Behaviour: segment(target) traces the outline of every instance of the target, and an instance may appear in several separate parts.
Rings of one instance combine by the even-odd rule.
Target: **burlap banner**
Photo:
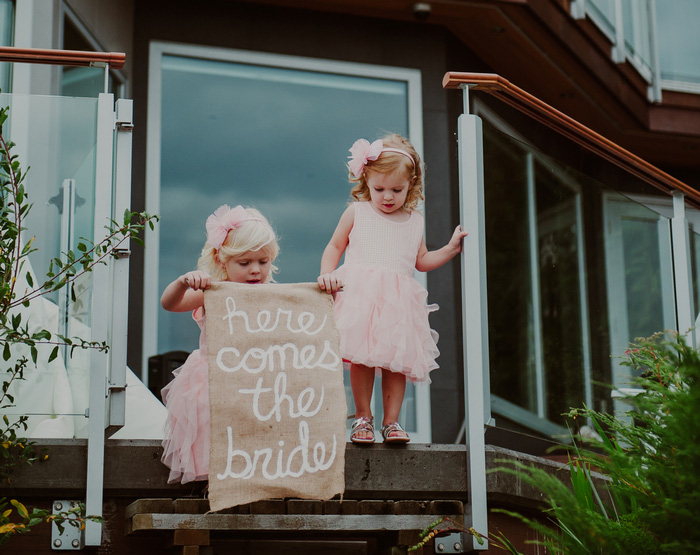
[[[209,480],[209,503],[212,511],[264,499],[291,497],[310,499],[328,499],[344,491],[344,461],[346,406],[338,334],[334,323],[331,296],[319,291],[316,284],[276,284],[254,285],[220,282],[205,292],[206,327],[211,415],[211,438]]]

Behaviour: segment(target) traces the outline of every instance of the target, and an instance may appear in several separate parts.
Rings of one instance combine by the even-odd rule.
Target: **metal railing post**
[[[130,248],[126,243],[116,254],[116,258],[111,261],[112,271],[111,308],[110,361],[108,385],[108,402],[107,433],[108,437],[125,425],[128,310],[129,285],[128,280]],[[116,116],[113,205],[112,218],[118,222],[122,220],[124,212],[129,209],[131,200],[131,168],[133,117],[133,100],[119,99],[116,103]]]
[[[690,262],[690,252],[688,236],[688,224],[685,214],[685,196],[681,193],[677,192],[673,194],[673,204],[674,214],[671,221],[674,274],[674,282],[676,294],[676,314],[678,330],[680,334],[688,334],[687,339],[691,345],[695,348],[695,333],[688,333],[695,323],[692,288],[692,276]]]
[[[86,511],[88,515],[102,516],[104,465],[104,454],[106,419],[107,382],[109,359],[108,353],[94,350],[91,355],[89,406],[87,476],[86,493]],[[105,223],[109,221],[112,215],[112,177],[113,137],[115,121],[113,94],[101,93],[98,98],[95,191],[94,242],[98,243],[106,234]],[[97,263],[92,272],[92,315],[109,315],[110,293],[110,266]],[[91,323],[92,332],[91,341],[109,341],[109,318],[93,317]],[[85,531],[85,546],[101,546],[102,525],[98,522],[88,520]]]
[[[468,477],[469,499],[473,528],[484,537],[482,545],[473,537],[472,550],[488,550],[488,530],[484,423],[490,419],[489,394],[488,328],[486,282],[484,183],[483,158],[483,135],[481,118],[469,113],[469,87],[464,85],[463,90],[465,112],[458,118],[460,224],[469,234],[465,237],[461,259],[462,318],[466,438],[468,457]]]

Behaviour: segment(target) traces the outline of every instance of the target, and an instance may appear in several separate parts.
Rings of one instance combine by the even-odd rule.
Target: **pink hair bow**
[[[228,234],[232,229],[236,229],[248,220],[251,219],[246,209],[239,205],[231,209],[228,205],[221,205],[213,214],[208,217],[206,222],[207,242],[218,251],[225,241]]]
[[[383,149],[383,143],[381,139],[377,140],[372,143],[365,139],[358,139],[349,150],[352,154],[349,157],[348,167],[355,177],[360,177],[364,171],[365,167],[369,161],[377,160],[381,154]]]

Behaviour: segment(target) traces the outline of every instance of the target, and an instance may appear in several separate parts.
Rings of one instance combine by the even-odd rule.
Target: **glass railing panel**
[[[515,147],[513,141],[489,126],[484,127],[484,139],[485,204],[487,228],[487,259],[491,386],[492,392],[521,407],[537,413],[535,331],[532,326],[533,316],[528,209],[527,166],[527,150]],[[507,267],[519,279],[505,279],[503,272]]]
[[[3,129],[5,136],[16,143],[14,153],[18,155],[22,168],[29,168],[24,184],[32,208],[23,223],[26,228],[21,238],[24,244],[32,238],[35,251],[29,255],[18,281],[18,290],[29,288],[25,274],[31,271],[35,287],[45,282],[52,258],[64,258],[63,254],[68,248],[78,253],[78,243],[94,237],[95,162],[97,99],[14,95],[1,94],[0,103],[9,107],[9,118]],[[54,345],[40,345],[37,365],[28,367],[22,381],[14,384],[16,405],[9,412],[15,415],[30,415],[28,435],[36,437],[69,437],[86,434],[87,422],[85,415],[88,403],[91,350],[62,348],[55,360],[47,361]],[[92,279],[89,272],[75,279],[73,287],[40,296],[31,301],[29,307],[21,308],[23,319],[35,330],[43,328],[65,336],[91,340],[92,313],[91,308]]]
[[[582,322],[582,312],[585,299],[582,299],[582,283],[585,273],[579,246],[579,236],[582,232],[582,223],[578,207],[581,195],[578,183],[547,159],[537,161],[535,168],[535,188],[538,272],[539,278],[539,298],[542,335],[542,358],[545,395],[545,414],[554,417],[564,412],[571,406],[585,398]]]
[[[601,410],[612,410],[609,388],[595,386],[595,382],[627,386],[630,376],[618,362],[632,339],[676,326],[669,219],[650,207],[659,204],[671,204],[671,197],[650,189],[648,185],[559,137],[552,150],[558,157],[546,155],[527,141],[514,139],[515,131],[484,107],[484,147],[485,198],[491,392],[497,402],[496,423],[517,429],[528,428],[551,434],[552,424],[565,425],[562,413],[585,404]],[[533,140],[540,140],[549,132],[529,126]]]

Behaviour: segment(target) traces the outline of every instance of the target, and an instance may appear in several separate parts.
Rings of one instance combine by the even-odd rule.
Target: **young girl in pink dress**
[[[277,268],[272,264],[279,251],[276,234],[264,216],[255,209],[238,206],[232,209],[223,204],[206,221],[207,240],[198,262],[197,270],[183,274],[165,288],[160,302],[164,309],[175,312],[191,312],[201,331],[198,349],[192,352],[183,365],[174,372],[175,377],[161,392],[168,411],[164,437],[162,462],[170,468],[168,483],[208,480],[209,450],[209,403],[204,304],[204,292],[214,280],[256,284],[269,282]]]
[[[428,252],[423,237],[423,218],[415,208],[422,198],[423,178],[420,158],[408,140],[398,135],[390,135],[370,144],[366,139],[357,140],[350,150],[350,181],[356,184],[350,192],[356,201],[348,206],[323,254],[318,282],[321,289],[331,293],[337,292],[335,306],[336,323],[340,333],[340,349],[342,357],[351,363],[350,376],[356,411],[351,433],[351,441],[361,444],[374,443],[375,437],[370,405],[376,368],[381,369],[384,416],[381,431],[385,443],[408,443],[411,439],[398,423],[407,381],[430,383],[429,372],[437,368],[437,333],[430,328],[427,315],[438,307],[426,304],[427,292],[413,277],[414,270],[429,271],[444,264],[461,251],[461,240],[466,234],[458,225],[447,245],[438,250]],[[344,252],[346,262],[335,270]]]

